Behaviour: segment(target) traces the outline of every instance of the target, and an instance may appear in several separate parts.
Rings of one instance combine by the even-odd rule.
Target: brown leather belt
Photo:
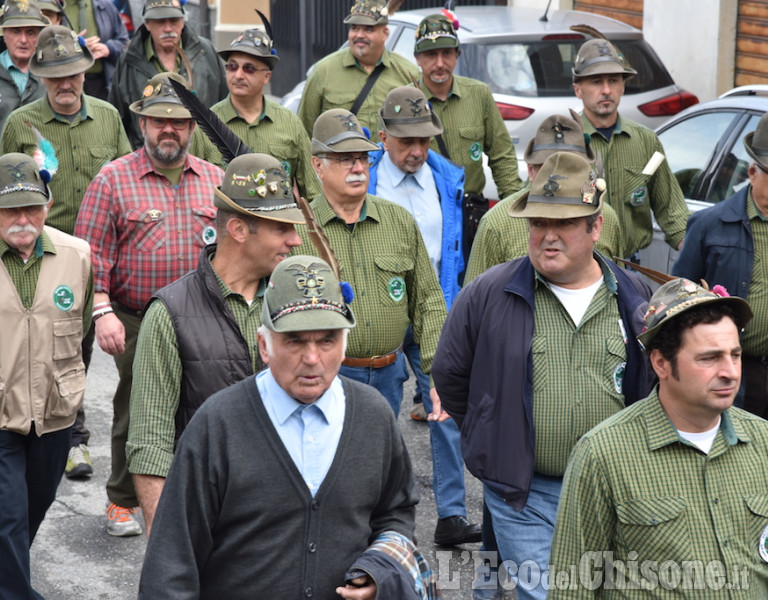
[[[392,365],[396,360],[398,355],[402,350],[402,343],[396,350],[383,355],[379,355],[369,358],[362,358],[346,357],[342,364],[349,367],[360,367],[377,369]]]

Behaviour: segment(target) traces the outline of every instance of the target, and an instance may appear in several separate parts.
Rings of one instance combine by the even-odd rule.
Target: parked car
[[[747,172],[750,160],[742,141],[745,135],[754,131],[760,118],[768,109],[768,85],[737,87],[717,99],[699,104],[678,114],[656,130],[664,147],[667,160],[683,191],[690,211],[697,211],[710,206],[730,196],[749,183]],[[653,244],[641,252],[641,263],[655,269],[669,272],[678,254],[663,242],[663,232],[656,230]]]
[[[574,96],[571,71],[578,49],[589,37],[570,29],[571,25],[585,24],[597,29],[615,44],[639,74],[627,82],[625,96],[621,99],[620,111],[622,115],[652,128],[661,125],[666,119],[698,101],[694,95],[678,87],[639,30],[616,20],[590,13],[575,11],[551,11],[543,21],[543,11],[531,8],[498,6],[460,7],[455,11],[460,27],[458,33],[463,47],[455,73],[480,80],[489,84],[516,148],[521,174],[526,172],[523,155],[527,143],[533,137],[540,122],[552,114],[568,114],[568,108],[581,109],[581,102]],[[397,12],[390,20],[387,47],[415,62],[413,50],[416,29],[423,18],[440,10],[435,8]],[[283,98],[283,104],[297,112],[303,86],[303,81]]]

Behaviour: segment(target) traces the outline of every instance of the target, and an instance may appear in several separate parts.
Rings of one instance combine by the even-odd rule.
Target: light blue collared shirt
[[[439,276],[440,268],[443,219],[439,196],[431,169],[425,162],[415,174],[409,174],[402,171],[392,162],[386,151],[379,162],[376,189],[376,195],[396,203],[408,210],[414,218],[424,241],[428,255],[436,274]]]
[[[327,391],[314,404],[303,404],[288,395],[279,385],[268,368],[256,375],[256,384],[270,419],[294,463],[301,474],[313,498],[325,478],[334,458],[343,428],[345,409],[345,396],[340,379],[336,377]]]
[[[29,76],[29,74],[22,71],[14,64],[7,49],[0,53],[0,63],[9,73],[20,94],[23,94],[27,84]]]

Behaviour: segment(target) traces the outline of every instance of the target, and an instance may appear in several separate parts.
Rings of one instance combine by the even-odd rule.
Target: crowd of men
[[[5,0],[0,20],[6,48],[0,55],[0,295],[0,598],[42,598],[31,586],[29,549],[64,474],[75,479],[92,475],[83,398],[93,342],[114,358],[119,378],[114,397],[106,517],[110,536],[148,535],[139,598],[440,599],[435,576],[413,539],[418,490],[397,421],[410,368],[428,422],[436,509],[434,543],[449,547],[481,542],[486,557],[472,599],[499,600],[513,586],[519,598],[765,598],[768,594],[768,340],[768,115],[743,141],[751,159],[748,187],[689,220],[682,192],[666,160],[651,172],[643,167],[663,148],[654,133],[618,114],[626,82],[637,73],[609,41],[591,38],[581,46],[573,66],[573,89],[583,113],[546,116],[524,150],[529,180],[521,182],[512,141],[486,84],[453,74],[462,48],[451,11],[425,17],[416,31],[414,63],[386,49],[390,11],[382,0],[355,0],[348,15],[349,45],[318,62],[307,82],[297,116],[266,98],[264,91],[280,61],[269,27],[244,31],[223,50],[189,30],[180,0],[145,0],[142,26],[130,40],[111,1]],[[613,260],[632,257],[652,239],[652,214],[680,256],[668,281],[654,292],[645,279]],[[198,128],[185,89],[249,150],[236,157]],[[483,523],[468,521],[463,466],[483,483]],[[502,199],[493,209],[482,195],[484,154]]]

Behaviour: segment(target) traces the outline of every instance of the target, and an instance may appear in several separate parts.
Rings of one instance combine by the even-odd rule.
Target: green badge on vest
[[[396,276],[391,279],[388,284],[388,294],[393,300],[398,302],[402,300],[405,295],[406,289],[406,285],[404,280],[401,276]]]
[[[291,168],[290,163],[286,160],[285,160],[281,162],[281,166],[282,166],[286,174],[290,179],[291,175]]]
[[[206,245],[210,244],[215,243],[217,237],[217,233],[215,227],[209,225],[204,228],[202,235],[202,240]]]
[[[482,148],[480,142],[474,142],[469,149],[469,154],[470,158],[474,161],[479,161],[482,156]]]
[[[53,291],[53,298],[55,306],[62,311],[70,311],[74,306],[75,300],[73,290],[67,285],[60,285]]]
[[[646,201],[648,191],[646,186],[640,186],[633,190],[630,194],[630,204],[636,207],[641,205]]]
[[[623,381],[625,374],[626,366],[627,362],[622,362],[614,369],[613,374],[613,380],[615,391],[621,395],[623,388]]]

